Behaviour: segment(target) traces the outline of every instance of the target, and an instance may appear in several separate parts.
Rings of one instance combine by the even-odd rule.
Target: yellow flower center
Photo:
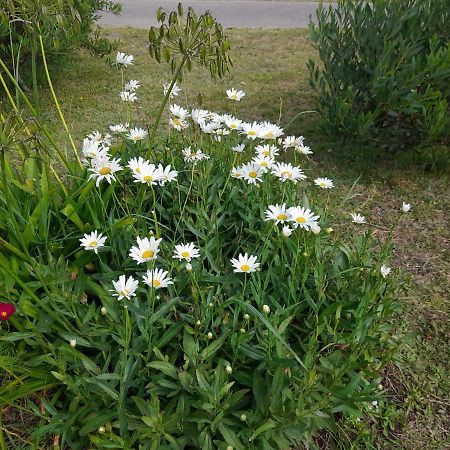
[[[6,311],[2,311],[0,314],[2,317],[7,317],[8,313]]]
[[[146,182],[151,182],[153,181],[153,177],[149,175],[143,177]]]
[[[250,130],[249,132],[248,130],[248,135],[252,136],[257,134],[256,133],[254,130]]]
[[[154,251],[150,250],[145,250],[142,254],[142,258],[145,259],[152,258],[154,255]]]
[[[161,285],[161,281],[155,279],[155,280],[152,281],[152,286],[155,287],[159,287]]]
[[[269,132],[265,134],[265,137],[269,139],[272,138],[274,137],[272,136],[274,136],[272,132]]]
[[[97,247],[98,243],[97,241],[92,241],[89,243],[89,247],[93,248]]]
[[[320,186],[323,188],[327,187],[327,183],[326,182],[322,182],[321,181]]]
[[[190,255],[191,254],[187,251],[185,251],[181,253],[181,256],[185,258],[189,257]]]
[[[231,123],[229,127],[231,128],[229,129],[236,129],[237,128],[237,124],[233,123]]]
[[[120,296],[124,296],[125,297],[129,295],[129,292],[128,291],[124,289],[124,290],[118,292],[118,293]]]
[[[269,157],[270,153],[269,151],[265,151],[264,150],[263,155],[267,157],[268,155]]]
[[[269,164],[265,161],[264,161],[259,164],[263,167],[267,167],[268,165]]]
[[[258,177],[257,176],[257,172],[253,171],[252,171],[248,173],[249,177],[254,178]]]
[[[178,126],[182,125],[181,124],[181,123],[180,119],[176,118],[174,118],[173,121],[174,124]]]
[[[283,171],[282,173],[281,171],[281,176],[283,177],[290,178],[292,177],[292,173],[289,171]]]
[[[276,216],[278,217],[275,217],[279,220],[285,220],[289,217],[285,214],[282,213]]]
[[[305,223],[306,221],[307,220],[303,217],[297,217],[296,220],[296,222],[301,223]]]
[[[111,173],[111,168],[106,166],[102,168],[99,171],[100,174],[103,175],[107,175]]]
[[[250,270],[250,266],[246,264],[245,264],[241,266],[241,270],[245,272],[246,272]]]

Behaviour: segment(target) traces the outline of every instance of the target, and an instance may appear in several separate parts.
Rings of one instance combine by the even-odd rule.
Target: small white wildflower
[[[350,213],[350,214],[352,218],[352,222],[358,224],[365,224],[366,222],[366,220],[364,216],[358,213]]]
[[[381,274],[383,278],[386,278],[391,272],[391,268],[387,267],[389,266],[382,265],[380,269]]]
[[[409,212],[411,209],[411,204],[403,202],[402,204],[401,211],[405,213]]]

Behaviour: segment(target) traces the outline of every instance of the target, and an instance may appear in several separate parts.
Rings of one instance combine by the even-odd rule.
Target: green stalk
[[[41,33],[39,36],[41,51],[43,59],[44,67],[45,72],[49,86],[54,102],[59,114],[61,121],[70,141],[75,157],[80,167],[80,168],[84,168],[83,167],[81,160],[74,142],[72,138],[71,134],[66,122],[60,106],[55,92],[53,86],[50,76],[47,64],[43,42]]]
[[[40,115],[40,110],[38,90],[37,70],[36,61],[37,57],[36,46],[37,48],[36,41],[36,35],[34,30],[32,34],[31,57],[32,83],[33,83],[33,99],[37,114],[38,118]]]
[[[153,126],[151,134],[149,140],[149,144],[148,151],[146,155],[147,160],[151,155],[151,151],[153,144],[159,125],[164,109],[169,99],[173,87],[178,79],[187,58],[188,57],[184,56],[172,79],[171,83],[157,113],[155,124]]]

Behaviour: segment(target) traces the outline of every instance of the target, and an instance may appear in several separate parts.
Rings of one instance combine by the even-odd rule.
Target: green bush
[[[317,94],[319,109],[325,119],[324,128],[333,133],[376,139],[400,145],[425,139],[433,139],[444,133],[448,120],[448,109],[450,65],[449,29],[450,9],[447,0],[380,0],[369,2],[358,0],[353,2],[339,1],[336,8],[321,6],[317,13],[317,24],[310,23],[310,34],[319,53],[320,63],[309,60],[310,83]]]
[[[42,62],[40,56],[38,35],[42,37],[47,53],[48,62],[58,62],[72,50],[81,47],[86,47],[94,54],[100,56],[108,54],[115,46],[100,34],[99,29],[94,29],[94,22],[98,18],[97,11],[102,10],[108,10],[114,13],[119,13],[120,6],[111,1],[99,0],[3,0],[0,9],[0,57],[23,86],[33,86],[35,94],[35,101],[37,105],[36,88],[39,77],[42,72]]]
[[[0,385],[0,407],[18,405],[40,421],[28,439],[37,442],[51,434],[62,448],[171,449],[284,449],[302,445],[314,448],[314,435],[322,428],[334,430],[337,416],[362,417],[371,401],[378,397],[379,371],[391,354],[389,319],[397,306],[397,277],[381,266],[389,260],[392,242],[379,243],[364,223],[354,225],[323,187],[332,187],[331,182],[306,182],[296,160],[312,175],[302,138],[275,140],[281,130],[269,123],[242,125],[239,132],[224,123],[237,122],[231,116],[196,110],[190,119],[172,104],[170,110],[170,132],[152,133],[124,126],[115,128],[114,138],[95,133],[84,141],[82,154],[71,159],[55,144],[49,131],[39,120],[25,121],[18,114],[0,116],[0,302],[14,304],[18,311],[10,317],[5,313],[0,331],[0,366],[5,372]],[[188,60],[202,64],[219,76],[228,69],[228,41],[210,15],[197,17],[190,11],[185,23],[176,13],[152,42],[152,54],[163,52],[178,28],[178,49],[172,48],[174,72],[172,88]],[[142,265],[129,255],[138,237],[163,239],[150,253],[139,252]],[[301,205],[318,215],[310,218],[305,210],[276,213],[276,220],[267,220],[269,204]],[[234,271],[231,259],[245,252],[257,256],[258,270],[239,265],[244,273]],[[155,283],[152,276],[148,287],[141,280],[146,271],[157,268],[167,271],[173,284]],[[200,253],[189,261],[181,250],[174,259],[175,245],[193,242]],[[165,180],[157,164],[168,165],[179,172]],[[141,282],[138,287],[116,285],[121,275]],[[5,425],[3,435],[11,449],[20,445]],[[98,236],[80,244],[94,230],[103,233],[106,243]],[[133,109],[130,101],[125,109],[133,124]],[[259,146],[257,163],[246,166]],[[118,60],[130,65],[131,57],[122,54]],[[276,155],[278,167],[274,163],[265,153]],[[147,157],[155,166],[135,160]],[[122,64],[120,77],[124,80],[127,69]],[[246,149],[231,150],[242,142]],[[342,229],[334,233],[331,225]]]

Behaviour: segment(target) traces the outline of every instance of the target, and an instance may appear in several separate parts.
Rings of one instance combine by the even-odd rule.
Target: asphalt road
[[[225,28],[304,28],[308,26],[310,16],[314,17],[318,2],[297,2],[262,0],[188,0],[182,2],[185,7],[192,6],[199,15],[208,9]],[[178,4],[178,0],[122,0],[122,13],[118,16],[108,13],[103,13],[99,23],[105,26],[144,28],[157,25],[156,18],[156,10],[161,6],[168,11],[175,10]]]

